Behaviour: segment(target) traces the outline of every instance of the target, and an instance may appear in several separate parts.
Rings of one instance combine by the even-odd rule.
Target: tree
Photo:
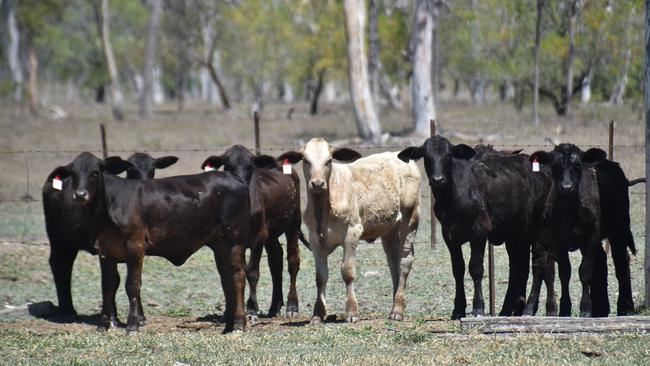
[[[3,22],[7,25],[8,40],[6,41],[4,46],[6,50],[7,60],[11,73],[13,83],[12,88],[14,101],[18,102],[22,99],[23,87],[23,75],[19,57],[20,33],[16,21],[14,0],[4,0],[0,6],[3,16]]]
[[[434,24],[434,5],[432,1],[426,0],[415,0],[414,4],[412,38],[412,67],[413,71],[411,79],[412,113],[413,117],[413,128],[416,134],[426,136],[429,134],[429,120],[435,120],[435,110],[433,90],[431,81],[432,61],[432,40]]]
[[[365,35],[366,9],[364,0],[344,0],[344,8],[347,40],[348,58],[348,69],[350,92],[353,104],[358,133],[361,138],[378,142],[381,135],[381,127],[375,111],[370,90],[365,47]]]
[[[533,53],[534,60],[533,77],[534,80],[533,85],[533,105],[532,107],[533,121],[536,126],[539,124],[539,111],[538,113],[539,103],[539,56],[541,33],[542,16],[545,0],[537,0],[536,15],[535,37]]]
[[[116,62],[110,37],[110,19],[109,0],[99,0],[101,3],[94,2],[95,15],[101,40],[102,48],[109,77],[109,102],[111,105],[113,119],[118,121],[123,120],[124,116],[122,107],[123,101],[123,96],[119,80],[119,76]]]
[[[147,30],[147,39],[145,49],[143,72],[143,85],[140,97],[139,108],[139,117],[144,119],[151,117],[151,109],[153,85],[153,72],[156,54],[157,36],[162,10],[162,0],[152,0],[150,5],[150,11],[149,22]]]

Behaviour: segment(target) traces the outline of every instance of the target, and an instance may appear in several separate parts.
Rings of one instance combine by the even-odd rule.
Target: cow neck
[[[567,195],[561,195],[557,193],[553,213],[555,225],[563,238],[569,238],[571,235],[572,229],[578,218],[578,212],[580,209],[579,205],[578,192]]]
[[[101,194],[97,201],[95,210],[93,214],[96,228],[95,228],[98,233],[101,231],[104,226],[111,222],[110,216],[108,212],[108,206],[106,203],[106,197],[110,194],[107,189],[106,180],[119,179],[108,174],[103,174],[102,185],[99,190]]]

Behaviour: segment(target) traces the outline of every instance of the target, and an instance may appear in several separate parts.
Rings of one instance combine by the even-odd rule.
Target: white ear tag
[[[60,177],[58,175],[54,177],[52,181],[52,187],[57,190],[61,191],[63,183]]]
[[[540,170],[540,165],[536,157],[532,163],[532,171],[535,172],[539,172]]]
[[[211,165],[209,164],[206,164],[204,168],[205,173],[206,172],[213,171],[217,170]]]
[[[292,173],[292,165],[289,163],[288,159],[285,159],[283,165],[283,174],[291,175]]]

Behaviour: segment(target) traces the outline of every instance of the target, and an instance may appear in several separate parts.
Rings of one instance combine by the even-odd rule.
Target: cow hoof
[[[259,319],[257,315],[251,315],[248,317],[250,322],[253,326],[257,324]]]
[[[147,325],[147,320],[145,319],[141,319],[139,320],[138,321],[138,326],[143,326]]]
[[[138,330],[137,326],[127,326],[126,330],[126,334],[129,336],[135,336]]]
[[[466,317],[466,313],[464,312],[454,312],[456,311],[452,312],[451,319],[454,320],[458,320],[462,318]]]
[[[580,313],[580,317],[590,317],[592,316],[591,311],[581,311]]]
[[[298,304],[290,304],[287,306],[286,315],[288,317],[294,317],[298,315],[299,311],[299,309]]]
[[[350,323],[355,323],[359,321],[359,318],[360,317],[352,315],[354,316],[348,316],[347,318],[347,322]]]
[[[393,313],[390,314],[389,319],[395,321],[403,321],[404,319],[404,318],[403,314],[393,312]]]
[[[313,316],[311,319],[310,323],[313,325],[320,324],[322,323],[322,318],[319,316]]]
[[[472,311],[472,315],[475,317],[481,317],[485,315],[483,309],[475,309]]]
[[[296,311],[289,311],[289,309],[286,313],[286,317],[291,318],[297,317],[300,314]]]

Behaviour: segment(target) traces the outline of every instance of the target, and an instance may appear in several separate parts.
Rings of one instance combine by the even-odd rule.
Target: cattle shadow
[[[226,322],[223,314],[209,314],[204,316],[198,317],[196,318],[196,322],[208,322],[221,325],[225,325]]]
[[[283,322],[279,324],[280,326],[291,327],[301,327],[310,325],[312,321],[308,320],[296,321],[289,321]],[[343,318],[338,318],[337,315],[333,314],[327,316],[323,322],[325,324],[338,324],[347,323],[347,320]]]

